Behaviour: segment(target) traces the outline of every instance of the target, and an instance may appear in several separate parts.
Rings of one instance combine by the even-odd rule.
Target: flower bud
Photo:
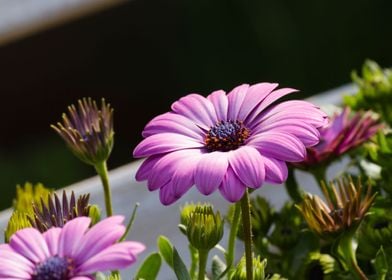
[[[187,226],[187,235],[188,239],[192,246],[200,250],[210,250],[222,239],[223,235],[223,222],[220,215],[218,210],[215,214],[212,207],[213,206],[206,204],[202,205],[198,205],[194,210],[190,212],[188,221]]]
[[[15,210],[12,214],[8,222],[8,224],[4,234],[4,241],[8,243],[12,235],[17,231],[24,228],[31,227],[31,223],[29,221],[25,212],[20,212],[22,211]]]

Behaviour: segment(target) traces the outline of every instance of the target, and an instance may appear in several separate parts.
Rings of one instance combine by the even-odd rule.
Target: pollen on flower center
[[[206,148],[211,152],[214,151],[227,151],[234,150],[241,146],[244,142],[250,135],[250,130],[243,125],[243,122],[239,121],[220,121],[208,131],[205,141]]]
[[[43,262],[37,265],[34,272],[32,276],[32,280],[67,280],[69,277],[69,273],[72,269],[72,264],[69,259],[57,256],[54,256],[47,259]]]

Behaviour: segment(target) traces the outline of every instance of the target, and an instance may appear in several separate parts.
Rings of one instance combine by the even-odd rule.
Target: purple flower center
[[[32,280],[67,280],[69,277],[69,273],[72,269],[72,267],[70,259],[65,258],[57,256],[54,256],[47,259],[43,262],[37,265],[34,272],[32,276]]]
[[[208,131],[205,141],[206,148],[211,152],[214,151],[228,151],[236,149],[243,144],[250,134],[250,130],[244,126],[242,121],[220,121]]]

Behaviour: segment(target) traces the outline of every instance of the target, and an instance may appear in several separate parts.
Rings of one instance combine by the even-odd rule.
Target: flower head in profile
[[[327,203],[324,202],[316,195],[307,194],[302,202],[298,207],[307,223],[310,229],[323,238],[336,237],[342,233],[351,229],[356,229],[367,213],[375,198],[376,193],[373,194],[370,184],[365,194],[360,181],[355,185],[351,179],[343,179],[329,185],[322,184],[323,193],[326,199]]]
[[[175,102],[171,107],[172,111],[158,116],[147,124],[142,134],[146,138],[134,149],[134,156],[138,158],[147,157],[136,174],[136,180],[146,180],[150,191],[160,189],[160,201],[166,205],[173,203],[186,193],[194,184],[203,195],[209,195],[218,189],[228,201],[233,202],[240,200],[247,187],[260,188],[265,181],[277,183],[285,182],[287,175],[286,162],[300,162],[305,158],[306,148],[317,144],[319,140],[319,128],[326,124],[326,115],[317,107],[305,101],[288,101],[277,104],[278,99],[295,91],[289,88],[275,90],[278,84],[261,83],[250,86],[245,84],[237,87],[227,94],[221,90],[213,92],[206,98],[197,94],[190,94]]]
[[[86,217],[79,217],[69,222],[62,228],[51,228],[43,234],[33,228],[25,228],[15,233],[8,244],[0,244],[0,279],[24,279],[41,280],[45,279],[60,280],[76,279],[81,280],[94,279],[93,274],[99,271],[115,270],[124,268],[134,263],[138,254],[146,248],[141,243],[129,241],[116,243],[124,233],[123,216],[112,216],[90,228],[90,219]]]
[[[64,140],[74,155],[87,164],[94,165],[100,162],[107,160],[112,150],[114,141],[113,120],[113,110],[109,104],[106,104],[104,99],[102,99],[101,108],[99,109],[95,101],[90,98],[84,98],[78,101],[78,108],[74,105],[68,106],[68,114],[64,113],[62,117],[62,123],[58,122],[57,125],[53,125],[51,126]]]
[[[340,114],[335,114],[328,125],[320,129],[320,142],[318,145],[308,148],[307,156],[304,162],[297,164],[301,167],[309,167],[316,166],[319,164],[326,163],[357,147],[371,138],[382,126],[371,111],[363,112],[357,112],[352,115],[349,107],[345,107]]]

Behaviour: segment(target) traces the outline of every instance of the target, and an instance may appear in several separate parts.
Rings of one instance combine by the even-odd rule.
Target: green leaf
[[[386,279],[386,276],[388,272],[388,264],[385,253],[382,246],[381,247],[377,253],[376,256],[374,263],[375,269],[378,277],[377,278],[377,279],[382,280]]]
[[[160,253],[167,264],[173,269],[173,246],[172,244],[167,237],[161,235],[158,237],[157,244],[158,248]]]
[[[178,280],[191,280],[191,278],[187,269],[183,261],[179,255],[178,252],[174,246],[173,248],[173,268]]]
[[[219,277],[223,272],[226,268],[226,264],[216,255],[212,258],[212,279],[215,280],[219,279],[221,277]]]
[[[157,252],[151,254],[145,259],[143,263],[139,269],[135,278],[136,279],[147,279],[149,280],[156,279],[160,269],[162,261],[161,255]]]

